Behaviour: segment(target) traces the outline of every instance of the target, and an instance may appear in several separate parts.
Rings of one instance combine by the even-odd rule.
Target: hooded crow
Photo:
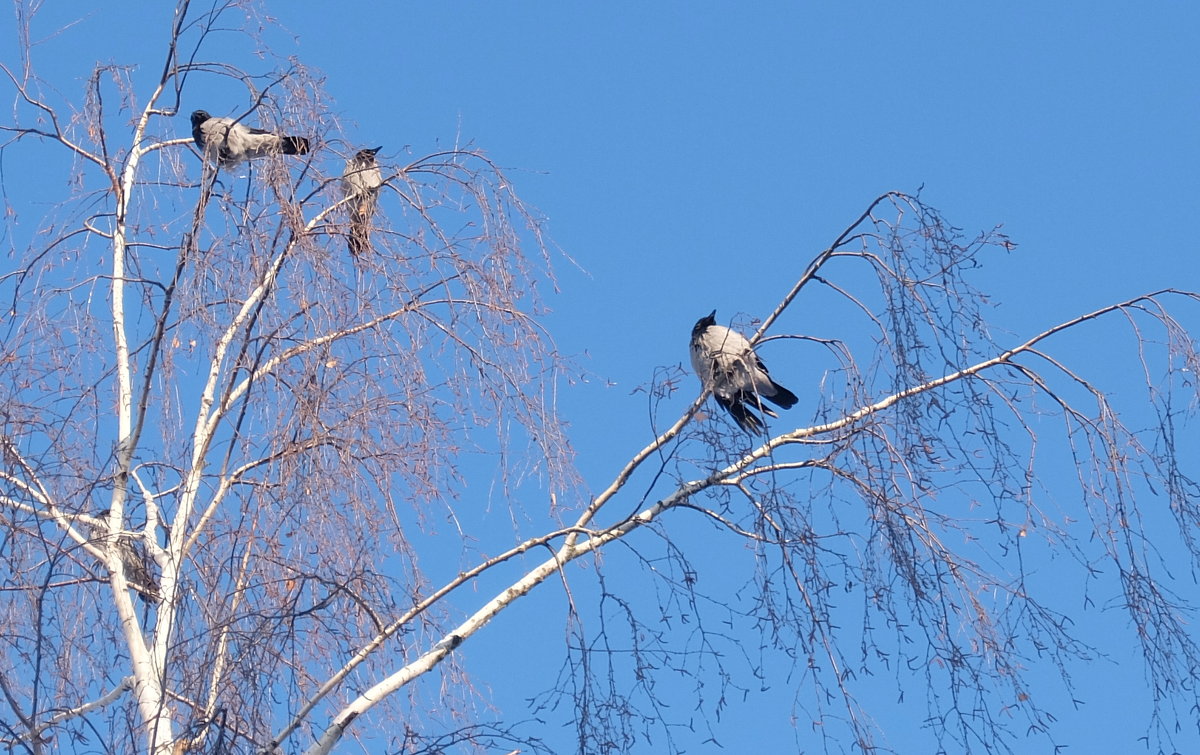
[[[128,533],[120,533],[114,539],[124,569],[126,580],[138,593],[144,603],[158,603],[161,599],[161,593],[158,581],[151,570],[152,561],[144,546],[136,536]],[[103,541],[108,539],[107,522],[109,511],[105,510],[96,515],[97,523],[85,522],[93,539]]]
[[[765,366],[752,349],[748,340],[738,332],[716,324],[716,310],[699,320],[693,328],[690,343],[690,355],[693,368],[706,388],[710,388],[717,403],[730,413],[739,426],[745,431],[752,434],[764,431],[762,418],[750,411],[752,407],[771,417],[778,416],[760,400],[764,398],[784,409],[790,408],[799,401],[793,393],[772,380]]]
[[[234,168],[241,162],[274,154],[300,155],[309,153],[309,140],[303,137],[277,135],[261,129],[247,127],[230,118],[212,116],[204,110],[196,110],[191,114],[192,134],[195,143],[207,158],[218,163],[221,168],[228,170]]]
[[[377,205],[379,189],[383,183],[380,169],[376,160],[376,154],[383,147],[378,147],[371,149],[362,149],[346,162],[342,183],[346,196],[354,199],[349,203],[351,207],[351,220],[349,242],[349,250],[353,256],[357,256],[370,248],[370,222]]]

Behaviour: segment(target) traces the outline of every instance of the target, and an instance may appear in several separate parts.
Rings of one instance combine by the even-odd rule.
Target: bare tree
[[[820,349],[830,363],[815,424],[785,416],[760,438],[707,411],[703,394],[593,495],[582,492],[553,399],[561,363],[538,321],[538,286],[553,285],[539,224],[484,153],[460,147],[386,168],[370,246],[355,258],[345,252],[352,207],[340,185],[345,160],[360,149],[340,136],[315,76],[298,63],[207,62],[213,32],[237,26],[260,51],[254,5],[231,1],[198,11],[180,0],[170,24],[161,72],[150,85],[117,66],[97,66],[76,106],[36,75],[30,6],[18,5],[24,57],[3,67],[16,98],[3,156],[37,152],[44,171],[59,170],[72,195],[19,242],[16,267],[0,279],[7,314],[0,363],[0,521],[4,522],[0,738],[8,749],[39,754],[80,742],[107,752],[329,752],[349,735],[402,752],[547,750],[534,731],[479,717],[479,696],[454,654],[493,618],[547,580],[569,586],[567,661],[534,710],[569,706],[581,753],[625,752],[654,730],[672,752],[674,719],[654,681],[659,671],[695,678],[702,709],[717,714],[737,687],[730,658],[776,656],[792,666],[799,710],[826,748],[884,749],[859,697],[859,678],[885,668],[927,703],[930,726],[947,750],[1004,749],[1031,730],[1052,738],[1052,720],[1025,680],[1034,659],[1062,666],[1089,653],[1058,601],[1042,595],[1021,554],[1053,548],[1088,581],[1110,566],[1145,654],[1156,702],[1155,735],[1169,742],[1172,710],[1200,703],[1190,682],[1200,656],[1146,518],[1160,508],[1193,559],[1200,501],[1181,454],[1200,358],[1174,310],[1196,305],[1196,294],[1159,290],[1004,343],[990,337],[982,297],[965,278],[982,253],[1011,244],[995,231],[969,240],[915,196],[884,194],[811,263],[750,340],[771,349]],[[307,155],[270,155],[229,170],[205,162],[184,124],[199,81],[237,91],[245,110],[215,115],[309,139]],[[1137,430],[1124,425],[1098,378],[1074,371],[1055,346],[1090,327],[1115,342],[1123,326],[1158,424]],[[498,546],[457,503],[465,454],[495,457],[498,486],[514,517],[512,540]],[[744,549],[751,561],[748,585],[726,594],[704,591],[704,560],[679,532],[698,521],[727,536],[713,547]],[[845,333],[764,336],[805,301],[844,310]],[[656,419],[697,383],[670,371],[647,392]],[[1043,463],[1077,467],[1072,505],[1057,503],[1040,482]],[[437,582],[419,559],[428,543],[462,555],[454,578]],[[654,591],[623,589],[630,571]],[[582,557],[596,568],[588,577],[570,564]],[[723,627],[751,627],[760,644]],[[1089,522],[1085,536],[1065,516]]]
[[[182,1],[168,23],[161,75],[148,93],[133,84],[130,72],[105,65],[94,71],[78,110],[37,77],[33,52],[4,70],[17,99],[5,154],[39,149],[48,176],[58,153],[70,158],[57,178],[78,188],[29,240],[16,269],[4,276],[3,505],[7,574],[5,684],[9,744],[34,751],[100,730],[112,749],[249,751],[313,725],[307,712],[354,670],[369,677],[409,650],[366,651],[403,630],[405,648],[439,635],[447,613],[437,605],[419,606],[428,589],[411,543],[423,521],[451,517],[463,451],[503,453],[506,485],[537,477],[556,488],[570,484],[570,456],[548,393],[559,361],[536,320],[538,284],[550,284],[537,224],[486,155],[460,147],[406,162],[386,175],[391,226],[375,228],[373,254],[356,261],[345,255],[348,205],[340,186],[345,156],[357,151],[329,127],[316,80],[294,63],[259,76],[204,57],[215,29],[257,26],[252,4],[226,3],[198,12]],[[270,156],[224,170],[203,159],[191,136],[187,90],[203,80],[240,94],[246,108],[229,116],[250,126],[293,128],[321,148],[296,157]],[[145,607],[130,600],[129,586],[148,588],[129,555],[146,552],[161,595]],[[26,41],[36,19],[22,17]]]

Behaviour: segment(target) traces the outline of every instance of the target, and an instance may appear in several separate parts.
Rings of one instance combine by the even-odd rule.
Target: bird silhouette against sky
[[[309,153],[309,140],[303,137],[278,135],[261,129],[248,127],[230,118],[212,116],[205,110],[196,110],[191,115],[192,133],[195,144],[210,161],[215,162],[223,169],[231,170],[244,161],[256,159],[273,154],[300,155]]]
[[[775,382],[747,339],[739,333],[716,323],[716,309],[710,314],[700,319],[693,328],[690,343],[690,354],[692,366],[706,388],[710,388],[717,403],[727,410],[741,428],[751,434],[761,433],[765,428],[763,421],[751,408],[771,417],[779,416],[761,401],[765,398],[783,409],[789,409],[799,401],[792,392]]]

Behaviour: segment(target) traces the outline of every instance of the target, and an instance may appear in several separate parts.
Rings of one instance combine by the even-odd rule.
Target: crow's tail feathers
[[[161,592],[159,586],[156,581],[148,581],[148,583],[139,586],[134,585],[140,599],[144,603],[152,605],[161,602],[162,598]]]
[[[370,250],[370,236],[371,230],[370,223],[373,207],[370,197],[363,197],[357,206],[351,211],[350,230],[348,238],[348,247],[352,256],[357,257],[363,253]]]
[[[369,230],[364,227],[353,227],[348,238],[348,248],[352,256],[357,257],[371,249],[370,245]]]
[[[159,603],[162,598],[160,587],[158,581],[144,563],[128,559],[125,564],[127,572],[127,579],[138,593],[139,597],[144,603],[151,604]]]
[[[787,389],[771,380],[771,386],[774,392],[770,395],[763,396],[783,409],[791,409],[798,401],[797,396]]]
[[[295,136],[285,136],[280,139],[282,153],[288,155],[301,155],[308,154],[310,147],[309,141],[307,138]]]
[[[717,403],[727,410],[741,429],[750,434],[761,434],[766,430],[762,419],[752,412],[746,402],[740,398],[728,399],[716,397]],[[771,414],[770,410],[761,407],[766,413]]]
[[[775,393],[769,396],[751,391],[742,391],[730,398],[714,396],[718,404],[729,412],[741,429],[752,434],[762,434],[766,429],[762,418],[754,413],[753,409],[768,417],[778,417],[775,411],[763,401],[764,397],[783,409],[789,409],[798,402],[798,398],[789,390],[772,382]]]

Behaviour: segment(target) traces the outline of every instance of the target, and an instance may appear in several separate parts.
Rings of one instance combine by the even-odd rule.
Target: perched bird
[[[114,537],[124,569],[126,579],[137,592],[142,601],[148,603],[158,603],[161,599],[161,593],[159,584],[151,569],[153,562],[140,540],[132,534],[122,533]],[[97,515],[98,523],[85,522],[94,540],[101,541],[101,548],[107,545],[108,535],[107,520],[110,511],[104,510]]]
[[[222,169],[232,169],[243,161],[259,158],[272,154],[300,155],[309,153],[309,141],[303,137],[277,135],[261,129],[251,128],[225,117],[215,117],[203,110],[196,110],[191,114],[192,134],[195,143],[207,158],[218,163]]]
[[[700,319],[693,328],[690,343],[690,354],[692,366],[706,388],[710,388],[718,404],[728,411],[743,430],[751,434],[764,431],[763,420],[749,409],[754,408],[772,417],[778,416],[760,400],[764,398],[784,409],[790,408],[799,401],[792,392],[772,380],[765,366],[752,349],[750,343],[743,335],[716,323],[716,310]]]
[[[352,255],[356,256],[370,248],[370,223],[378,201],[378,192],[383,183],[380,169],[376,160],[376,155],[382,146],[371,149],[362,149],[347,161],[343,175],[342,186],[347,197],[355,198],[350,202],[351,221],[348,245]]]

